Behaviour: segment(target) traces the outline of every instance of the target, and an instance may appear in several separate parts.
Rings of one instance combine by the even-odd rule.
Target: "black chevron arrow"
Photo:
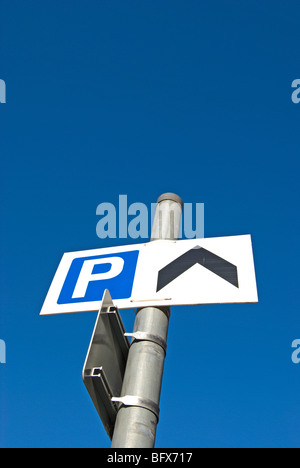
[[[198,263],[210,271],[222,278],[236,287],[239,288],[237,267],[222,258],[199,246],[195,247],[176,259],[159,271],[158,275],[157,292],[163,288],[194,265]]]

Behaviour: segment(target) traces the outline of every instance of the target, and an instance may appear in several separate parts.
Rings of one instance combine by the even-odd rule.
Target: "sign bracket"
[[[110,438],[112,438],[118,407],[111,399],[115,397],[120,397],[127,359],[130,345],[125,333],[125,329],[120,315],[111,298],[109,291],[105,290],[91,340],[82,373],[83,381],[86,387],[95,407]]]

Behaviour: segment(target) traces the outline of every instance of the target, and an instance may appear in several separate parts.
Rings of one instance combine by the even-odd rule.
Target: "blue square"
[[[74,259],[71,265],[57,302],[57,304],[66,304],[88,302],[101,301],[105,290],[108,289],[111,295],[112,299],[127,299],[131,297],[139,252],[139,250],[135,250],[121,253],[86,257],[82,257]],[[83,283],[84,294],[74,297],[75,290],[78,290],[78,283]],[[119,266],[116,276],[111,277],[111,273],[115,264]],[[84,268],[89,264],[90,272],[84,275]]]

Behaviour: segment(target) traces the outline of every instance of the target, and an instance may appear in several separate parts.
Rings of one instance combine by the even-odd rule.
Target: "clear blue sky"
[[[186,202],[205,202],[205,236],[212,237],[252,233],[260,304],[180,307],[172,309],[156,447],[300,447],[300,367],[291,362],[291,342],[300,337],[299,290],[299,174],[300,106],[291,102],[291,82],[300,77],[300,6],[299,1],[177,0],[71,0],[0,0],[1,18],[0,45],[0,77],[7,83],[7,104],[0,106],[0,185],[1,207],[0,280],[0,336],[7,344],[7,365],[0,365],[0,447],[107,447],[111,446],[81,380],[81,371],[96,316],[92,313],[39,317],[40,309],[63,252],[90,249],[127,243],[119,240],[100,240],[96,234],[96,206],[102,202],[117,203],[119,194],[127,194],[129,203],[139,201],[150,205],[163,192],[174,191]],[[133,312],[122,312],[127,329],[132,326]]]

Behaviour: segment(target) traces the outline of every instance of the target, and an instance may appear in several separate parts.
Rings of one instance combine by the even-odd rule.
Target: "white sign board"
[[[64,254],[54,278],[42,309],[41,315],[47,315],[74,312],[81,312],[98,310],[104,291],[108,289],[115,305],[120,309],[150,306],[161,306],[228,303],[245,303],[258,301],[251,239],[250,235],[173,241],[158,240],[149,243],[68,253]]]

